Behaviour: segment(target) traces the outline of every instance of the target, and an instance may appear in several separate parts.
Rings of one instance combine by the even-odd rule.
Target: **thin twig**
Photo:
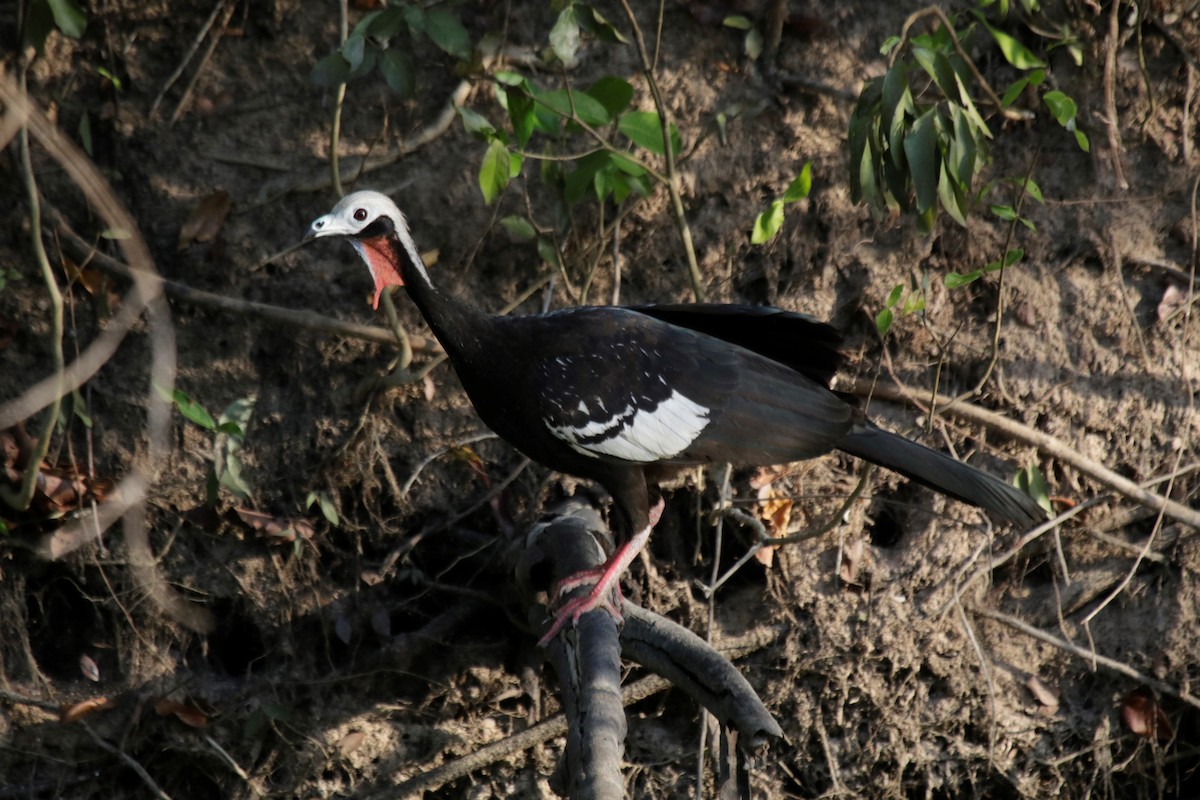
[[[174,111],[168,121],[168,125],[175,125],[189,101],[196,85],[205,68],[223,37],[224,31],[237,7],[236,3],[226,1],[225,14],[219,29],[213,36],[206,51],[200,61],[195,72],[188,83]]]
[[[677,228],[683,244],[694,296],[697,302],[704,302],[706,295],[702,276],[697,261],[686,213],[680,193],[671,133],[671,121],[654,74],[654,62],[647,50],[642,32],[628,0],[619,0],[631,24],[647,83],[658,113],[663,137],[666,174],[666,187],[671,198]]]
[[[1035,446],[1042,454],[1068,463],[1114,491],[1134,501],[1158,511],[1162,509],[1167,516],[1200,530],[1200,511],[1186,507],[1180,503],[1144,489],[1135,483],[1082,454],[1053,437],[1002,415],[960,400],[939,397],[940,412],[944,414],[948,412],[962,419],[979,424]],[[852,387],[853,394],[864,397],[872,395],[895,402],[905,402],[924,409],[924,404],[898,387],[859,380]]]
[[[1146,685],[1163,694],[1174,697],[1200,710],[1200,699],[1183,689],[1179,689],[1152,676],[1141,672],[1120,661],[1094,652],[1034,627],[1014,617],[995,610],[978,607],[973,607],[969,610],[974,614],[995,620],[1030,636],[1074,655],[1084,660],[1130,678]]]
[[[22,178],[26,190],[30,213],[30,235],[35,257],[40,268],[51,306],[50,313],[51,318],[50,347],[53,373],[50,379],[50,388],[53,398],[47,410],[40,434],[37,438],[32,452],[25,466],[26,471],[18,491],[13,493],[7,486],[0,484],[0,497],[8,506],[21,511],[28,509],[34,495],[42,462],[48,451],[54,428],[57,423],[63,394],[65,360],[62,341],[64,326],[64,308],[63,299],[45,249],[42,234],[42,217],[40,199],[30,151],[29,127],[26,123],[20,128],[19,139]],[[27,94],[27,70],[22,70],[20,76],[20,92]]]
[[[125,752],[110,743],[102,737],[84,720],[79,720],[75,723],[84,729],[100,748],[113,755],[133,770],[159,800],[171,800],[170,796],[162,790],[146,770],[144,766]]]
[[[1116,107],[1115,90],[1117,51],[1119,40],[1119,15],[1123,3],[1113,2],[1110,9],[1108,35],[1105,44],[1105,53],[1103,73],[1104,104],[1105,110],[1105,126],[1111,153],[1111,160],[1114,176],[1120,189],[1126,192],[1130,187],[1124,175],[1121,159],[1123,148],[1119,128],[1119,118]]]
[[[398,344],[394,333],[383,328],[338,320],[312,311],[289,309],[269,304],[244,300],[201,290],[176,281],[162,280],[162,289],[173,299],[195,306],[232,314],[240,317],[255,316],[265,321],[392,346]],[[92,259],[92,264],[107,274],[132,279],[137,275],[133,268],[101,252],[97,251],[67,224],[61,215],[55,214],[57,230],[77,253]],[[430,353],[440,352],[440,347],[433,338],[410,335],[410,345],[416,351]]]
[[[177,67],[168,78],[153,102],[148,113],[148,117],[154,117],[166,94],[184,71],[216,20],[227,0],[218,0],[209,16],[194,39]]]

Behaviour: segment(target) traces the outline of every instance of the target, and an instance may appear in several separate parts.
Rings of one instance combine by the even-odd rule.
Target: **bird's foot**
[[[575,625],[583,614],[598,608],[606,609],[619,624],[623,623],[623,616],[620,610],[623,599],[620,588],[620,579],[627,567],[647,543],[651,530],[660,517],[664,507],[661,497],[649,513],[649,524],[617,549],[602,567],[572,574],[559,581],[552,594],[552,603],[558,603],[564,594],[586,585],[593,586],[586,594],[568,600],[556,610],[554,621],[548,631],[539,641],[539,646],[547,646],[567,624]]]
[[[613,585],[606,585],[602,569],[584,571],[564,578],[555,589],[556,598],[567,592],[572,591],[588,584],[592,584],[592,589],[585,594],[569,599],[558,607],[553,623],[547,632],[539,641],[539,646],[545,646],[551,642],[565,626],[576,624],[582,615],[598,608],[606,609],[618,624],[623,624],[623,616],[620,609],[623,599],[619,585],[619,578]]]

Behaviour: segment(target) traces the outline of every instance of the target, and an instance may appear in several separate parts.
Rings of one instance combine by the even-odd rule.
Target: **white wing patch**
[[[576,451],[592,457],[609,456],[633,462],[646,463],[672,458],[683,452],[696,439],[709,423],[709,410],[675,391],[652,409],[640,409],[631,404],[607,420],[591,421],[581,427],[547,425],[551,432],[568,443]]]

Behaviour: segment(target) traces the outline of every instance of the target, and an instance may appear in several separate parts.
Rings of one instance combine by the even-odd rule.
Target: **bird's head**
[[[389,286],[404,285],[405,269],[414,270],[425,282],[429,282],[423,263],[412,239],[404,215],[390,198],[379,192],[364,190],[352,193],[341,199],[330,212],[313,221],[305,235],[304,240],[333,236],[346,237],[354,247],[370,271],[375,284],[373,307],[377,308],[382,293]]]

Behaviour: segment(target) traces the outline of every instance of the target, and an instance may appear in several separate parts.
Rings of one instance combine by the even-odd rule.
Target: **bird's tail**
[[[1048,514],[1029,495],[972,466],[867,422],[858,424],[838,445],[838,449],[893,471],[937,491],[1020,524],[1028,526],[1044,522]]]

